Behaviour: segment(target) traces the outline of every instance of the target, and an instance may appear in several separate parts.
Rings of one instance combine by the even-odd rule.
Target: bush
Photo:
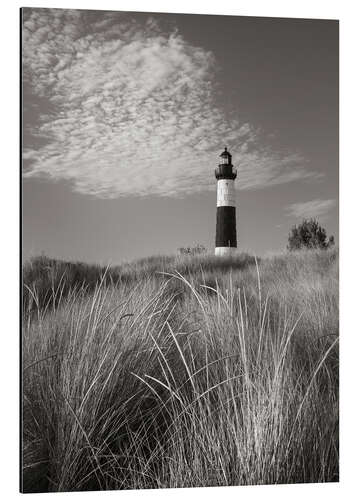
[[[201,244],[198,244],[192,247],[180,247],[178,250],[179,254],[182,255],[199,255],[207,253],[207,249]]]
[[[288,250],[291,251],[303,249],[326,249],[334,245],[334,237],[330,236],[327,240],[326,230],[314,219],[309,219],[311,220],[304,219],[302,223],[297,226],[293,226],[288,237]]]

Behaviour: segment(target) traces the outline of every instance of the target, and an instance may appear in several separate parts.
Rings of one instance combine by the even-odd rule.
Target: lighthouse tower
[[[218,166],[215,170],[215,174],[217,181],[217,206],[216,227],[215,256],[230,256],[235,254],[237,250],[235,194],[234,181],[237,175],[237,169],[231,164],[232,156],[225,147],[224,151],[220,156],[220,162]]]

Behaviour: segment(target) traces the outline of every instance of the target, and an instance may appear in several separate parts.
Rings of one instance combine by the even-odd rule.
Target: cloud
[[[24,120],[27,133],[24,148],[24,177],[44,176],[54,180],[68,180],[76,191],[104,198],[132,195],[184,196],[190,193],[215,189],[213,170],[223,146],[228,145],[238,168],[240,189],[254,189],[318,176],[306,167],[304,159],[296,154],[273,151],[262,144],[260,135],[250,124],[241,122],[238,118],[228,119],[215,103],[214,94],[216,83],[214,54],[202,48],[191,45],[175,30],[165,32],[152,16],[140,22],[123,13],[46,9],[25,9],[23,29],[23,67],[26,114]]]
[[[290,205],[286,208],[288,215],[293,217],[300,218],[304,218],[319,217],[323,218],[336,204],[336,199],[328,199],[324,200],[320,199],[317,199],[306,202],[299,203],[295,203]]]

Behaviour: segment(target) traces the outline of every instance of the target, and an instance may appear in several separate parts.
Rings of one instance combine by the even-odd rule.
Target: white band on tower
[[[238,251],[236,247],[216,247],[215,250],[215,255],[218,256],[225,257],[225,256],[229,257],[234,256],[236,255]]]
[[[233,207],[236,206],[235,192],[234,183],[234,179],[220,179],[217,183],[217,207],[222,206],[229,206]]]

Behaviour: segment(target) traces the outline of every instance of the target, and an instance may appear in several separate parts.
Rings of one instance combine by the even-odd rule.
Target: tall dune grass
[[[27,281],[28,300],[24,312],[23,341],[23,458],[25,491],[66,491],[100,489],[179,487],[338,481],[338,266],[336,250],[305,252],[256,261],[248,256],[220,260],[209,256],[191,258],[163,257],[150,259],[99,273],[95,285],[87,286],[84,278],[69,287],[65,277],[53,282],[46,294],[39,300],[39,286]]]

